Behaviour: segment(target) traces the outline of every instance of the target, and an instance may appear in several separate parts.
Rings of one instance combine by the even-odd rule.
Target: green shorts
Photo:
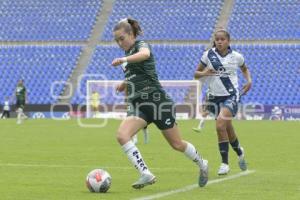
[[[25,105],[25,99],[17,99],[16,106],[16,108],[20,108],[24,109]]]
[[[153,122],[160,130],[165,130],[171,128],[173,128],[175,121],[175,112],[176,114],[175,105],[174,103],[171,99],[165,92],[161,91],[155,91],[151,93],[146,93],[142,94],[139,98],[135,99],[129,103],[128,102],[128,107],[127,116],[135,116],[143,119],[149,124]]]

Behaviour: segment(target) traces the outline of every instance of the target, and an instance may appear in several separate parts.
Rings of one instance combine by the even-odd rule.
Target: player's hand
[[[253,82],[247,82],[243,87],[243,94],[245,94],[251,89],[252,83]]]
[[[217,73],[214,69],[210,69],[206,68],[204,70],[198,71],[195,72],[195,78],[201,78],[207,76],[212,76],[217,75]]]
[[[121,83],[117,85],[116,90],[117,93],[122,92],[125,90],[125,84],[123,83]]]
[[[126,57],[121,57],[123,58],[115,58],[112,62],[112,66],[117,66],[123,64],[124,62],[128,62],[127,61]]]
[[[212,76],[217,75],[217,71],[216,71],[213,69],[212,69],[206,68],[208,69],[204,69],[203,72],[203,76]]]

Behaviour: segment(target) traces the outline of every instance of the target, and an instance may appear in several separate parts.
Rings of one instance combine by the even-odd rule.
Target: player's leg
[[[10,116],[9,115],[9,111],[7,110],[5,110],[3,114],[3,116],[6,116],[4,117],[9,118]]]
[[[94,112],[95,114],[94,115],[96,119],[99,113],[99,105],[98,101],[95,105],[95,106],[94,110],[95,108]]]
[[[200,132],[204,127],[205,122],[207,115],[208,117],[209,112],[205,110],[204,109],[200,116],[200,119],[197,129],[193,129],[197,132]]]
[[[208,180],[208,162],[207,160],[203,160],[194,146],[194,145],[188,142],[181,139],[179,131],[177,125],[174,123],[173,127],[165,130],[161,130],[165,138],[173,149],[184,153],[187,157],[198,165],[200,169],[199,184],[200,188],[201,187],[205,186]]]
[[[198,126],[193,128],[194,131],[200,133],[201,132],[204,125],[204,122],[205,120],[202,114],[202,112],[199,116],[199,122]]]
[[[143,119],[138,117],[132,116],[130,116],[123,120],[123,121],[120,125],[117,135],[117,139],[126,155],[132,163],[138,170],[141,176],[139,180],[132,185],[135,189],[139,189],[142,188],[147,185],[153,184],[155,181],[155,176],[151,173],[143,159],[141,154],[139,150],[136,146],[132,141],[131,138],[141,129],[147,125],[147,122]]]
[[[228,156],[229,148],[229,140],[227,131],[226,126],[227,128],[227,123],[229,123],[232,117],[232,114],[230,110],[226,107],[221,107],[220,112],[217,118],[216,123],[216,127],[218,138],[218,144],[220,153],[222,160],[222,162],[218,172],[219,175],[224,175],[228,173],[230,169],[229,168]]]
[[[17,99],[16,105],[17,119],[17,124],[21,124],[22,122],[22,117],[23,109],[22,105],[23,107],[23,102],[19,99]]]
[[[22,108],[18,107],[20,108],[17,108],[16,113],[17,111],[17,124],[21,124],[22,122]]]
[[[203,102],[200,118],[199,124],[197,128],[198,129],[193,129],[197,132],[200,132],[204,127],[204,123],[206,118],[209,114],[210,113],[209,108],[209,96],[207,93],[206,95]]]
[[[25,100],[23,100],[20,102],[21,114],[21,119],[24,120],[22,119],[26,119],[29,118],[25,115],[24,111],[25,105]]]
[[[22,119],[28,119],[28,116],[26,114],[25,116],[24,109],[23,107],[21,114]]]
[[[227,127],[226,127],[230,143],[233,149],[236,153],[238,156],[238,162],[240,169],[244,171],[247,170],[247,165],[245,160],[245,156],[243,147],[241,147],[238,139],[235,133],[234,128],[231,121],[229,122],[231,123],[227,123]]]
[[[96,116],[96,108],[94,102],[91,107],[92,107],[92,118],[95,118]]]
[[[147,144],[149,141],[149,134],[147,126],[142,129],[144,138],[144,144]]]
[[[204,126],[205,116],[206,118],[205,113],[205,106],[202,106],[202,108],[200,108],[199,122],[198,126],[193,128],[194,131],[200,133],[198,132],[202,132],[201,131]]]
[[[205,123],[206,118],[209,114],[209,113],[206,109],[204,112],[203,110],[202,117],[203,118],[202,122],[199,123],[199,128],[203,129],[204,127],[204,123],[205,125],[204,121]]]
[[[19,108],[20,108],[20,104],[21,104],[19,99],[17,99],[16,102],[16,111],[15,109],[17,116],[17,124],[20,124],[21,122],[21,116]]]
[[[148,133],[149,135],[148,131],[147,126],[142,129],[144,138],[144,144],[147,144],[149,140],[149,138]],[[134,134],[136,135],[132,136],[132,140],[134,144],[137,144],[138,142],[138,134]]]
[[[199,123],[198,128],[199,129],[201,130],[204,126],[205,117],[202,113],[201,116]]]

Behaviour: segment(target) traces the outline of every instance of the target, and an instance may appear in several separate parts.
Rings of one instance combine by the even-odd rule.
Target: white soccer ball
[[[106,193],[109,189],[111,185],[111,178],[110,174],[106,171],[102,169],[94,169],[87,175],[86,180],[86,185],[90,192],[102,193]]]

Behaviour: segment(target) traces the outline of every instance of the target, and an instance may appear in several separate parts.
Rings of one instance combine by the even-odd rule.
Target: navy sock
[[[219,145],[219,149],[222,159],[222,163],[228,164],[228,156],[229,146],[229,142],[227,141],[223,142],[220,142]]]
[[[230,142],[231,145],[233,149],[237,154],[238,156],[242,155],[242,153],[239,143],[238,139],[236,137],[236,140],[232,142]]]

